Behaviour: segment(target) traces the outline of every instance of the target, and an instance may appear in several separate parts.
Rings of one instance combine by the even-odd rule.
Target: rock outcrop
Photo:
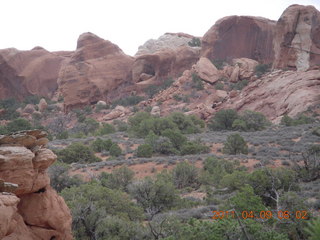
[[[119,95],[119,91],[117,91],[120,85],[126,84],[130,83],[132,65],[134,60],[133,58],[124,54],[118,46],[91,33],[84,33],[78,38],[77,49],[72,56],[69,62],[61,69],[58,81],[60,91],[64,98],[65,110],[67,111],[73,108],[99,102],[99,100],[107,100]]]
[[[274,40],[274,44],[275,60],[273,66],[275,68],[286,68],[305,71],[305,70],[316,67],[319,68],[320,62],[320,12],[312,6],[292,5],[286,9],[277,22]]]
[[[70,212],[63,199],[50,186],[50,180],[45,170],[56,160],[56,156],[51,150],[44,148],[48,141],[46,138],[46,133],[39,130],[32,130],[20,132],[10,135],[0,136],[0,239],[7,240],[15,239],[34,240],[52,239],[63,240],[67,240],[72,239],[71,226],[71,217]]]
[[[320,102],[319,94],[320,90],[320,70],[313,70],[305,72],[283,71],[279,70],[271,73],[251,83],[245,88],[242,91],[239,95],[221,104],[216,110],[224,108],[232,108],[238,111],[247,110],[251,110],[260,112],[267,116],[267,118],[277,123],[281,120],[281,117],[285,114],[293,117],[308,110],[308,107],[318,105]]]
[[[68,53],[60,54],[52,53],[42,48],[38,47],[28,51],[20,51],[13,48],[0,50],[0,98],[4,99],[13,97],[20,100],[29,95],[35,95],[48,97],[52,97],[53,93],[58,89],[57,81],[59,73],[61,67],[68,58]]]
[[[192,40],[193,36],[183,33],[167,33],[157,38],[159,39],[151,39],[146,42],[141,46],[139,47],[138,51],[135,55],[136,57],[141,55],[152,54],[158,51],[164,50],[167,49],[171,49],[173,50],[183,46],[189,46],[188,43]]]
[[[191,68],[191,66],[197,62],[199,58],[200,49],[187,46],[184,46],[173,49],[163,49],[160,51],[150,54],[141,55],[136,58],[132,70],[132,79],[134,83],[143,82],[147,80],[155,80],[168,77],[175,77],[181,74],[186,70]]]
[[[231,16],[220,19],[216,22],[203,37],[201,44],[202,47],[201,52],[201,56],[206,57],[211,60],[219,60],[230,61],[235,58],[248,58],[256,60],[261,63],[272,63],[274,58],[273,43],[274,30],[276,22],[265,18],[241,16]]]

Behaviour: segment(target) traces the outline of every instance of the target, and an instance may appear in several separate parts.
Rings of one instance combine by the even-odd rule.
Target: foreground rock
[[[274,41],[275,58],[274,65],[275,68],[288,68],[296,70],[305,70],[316,67],[319,68],[320,60],[320,12],[312,6],[292,5],[286,9],[278,21],[276,27],[276,31]]]
[[[56,160],[56,156],[51,150],[44,148],[48,141],[45,137],[45,133],[39,130],[31,130],[5,136],[0,136],[0,239],[8,240],[15,239],[33,240],[52,239],[67,240],[72,239],[71,226],[72,221],[70,212],[63,199],[50,186],[50,180],[45,170]]]
[[[130,82],[131,76],[131,69],[133,62],[133,58],[124,54],[118,46],[91,33],[84,33],[78,38],[77,49],[69,61],[61,70],[58,81],[60,90],[64,98],[65,110],[68,111],[73,108],[79,107],[90,104],[96,103],[100,100],[107,100],[119,95],[118,89],[122,84]]]

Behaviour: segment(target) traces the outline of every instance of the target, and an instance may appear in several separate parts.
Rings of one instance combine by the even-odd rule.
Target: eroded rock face
[[[276,71],[250,84],[242,90],[241,94],[233,98],[232,101],[227,101],[221,105],[216,110],[224,108],[232,108],[238,111],[247,110],[251,110],[261,112],[274,122],[279,123],[284,113],[292,117],[293,117],[300,113],[307,111],[309,106],[314,106],[320,103],[319,95],[320,89],[320,70],[312,70],[305,72],[297,72],[289,71],[285,72],[281,71]]]
[[[62,55],[49,52],[42,48],[38,47],[28,51],[20,51],[13,48],[0,50],[0,98],[4,99],[13,97],[20,100],[29,95],[36,95],[40,96],[51,97],[58,87],[57,82],[60,69],[66,59],[68,59],[68,54]]]
[[[78,38],[77,49],[67,64],[61,69],[58,81],[59,88],[64,98],[65,110],[67,111],[73,108],[86,105],[93,103],[97,103],[99,100],[111,98],[118,94],[117,89],[120,85],[130,82],[131,74],[131,69],[133,62],[133,58],[124,54],[118,46],[91,33],[84,33]]]
[[[72,219],[69,210],[64,201],[50,186],[50,180],[45,170],[56,160],[56,156],[51,150],[44,148],[48,141],[45,132],[38,130],[32,130],[30,131],[25,131],[5,136],[0,136],[0,239],[8,240],[15,239],[33,240],[52,239],[67,240],[72,239],[71,226]]]
[[[292,5],[286,9],[276,24],[276,31],[274,41],[275,60],[273,64],[274,68],[289,68],[304,71],[310,68],[317,67],[320,63],[320,12],[312,6]]]
[[[159,39],[151,39],[146,42],[141,46],[139,47],[138,51],[135,55],[136,57],[141,55],[152,54],[158,51],[164,50],[167,49],[171,49],[173,50],[183,46],[189,46],[188,43],[192,40],[193,36],[183,33],[167,33],[157,38]]]
[[[141,55],[136,58],[132,70],[132,79],[134,83],[142,82],[146,80],[150,79],[157,80],[155,79],[177,76],[182,73],[186,70],[191,68],[191,66],[197,62],[199,58],[200,49],[186,46],[182,46],[174,49],[164,49],[160,51],[150,54]],[[145,78],[146,74],[150,77]]]
[[[273,33],[275,26],[275,22],[265,18],[241,16],[231,16],[220,19],[216,22],[203,37],[201,44],[202,47],[201,52],[201,56],[211,59],[224,60],[229,61],[235,58],[248,58],[256,60],[261,63],[272,63],[274,58],[273,47]]]

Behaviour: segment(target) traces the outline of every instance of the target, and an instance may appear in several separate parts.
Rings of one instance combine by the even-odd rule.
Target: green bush
[[[64,149],[57,151],[58,158],[61,162],[68,163],[89,163],[101,161],[101,159],[97,158],[89,147],[86,146],[81,143],[73,143]]]
[[[151,98],[155,95],[161,91],[166,89],[170,87],[174,81],[172,81],[174,80],[170,78],[164,81],[159,85],[151,85],[149,86],[144,90],[147,95]]]
[[[9,122],[6,126],[7,131],[8,133],[12,133],[17,131],[28,130],[32,129],[32,127],[31,123],[27,120],[23,118],[18,118]]]
[[[109,151],[111,156],[117,157],[121,155],[122,153],[122,151],[118,144],[114,143],[111,145],[111,146]]]
[[[18,118],[21,115],[16,111],[20,106],[21,108],[21,104],[18,101],[13,98],[8,98],[10,99],[6,99],[0,100],[0,108],[4,109],[4,114],[3,112],[0,116],[0,120],[10,120]]]
[[[204,145],[199,141],[189,141],[181,147],[181,155],[190,155],[195,154],[208,153],[210,151],[209,147],[208,147]]]
[[[94,133],[99,127],[99,122],[98,122],[94,119],[90,118],[86,118],[80,126],[80,129],[85,133],[83,134],[87,135],[91,133]]]
[[[112,124],[116,126],[116,130],[120,132],[124,132],[127,131],[129,126],[128,125],[126,122],[119,120],[115,120],[112,122],[114,123]]]
[[[109,151],[113,143],[112,142],[110,139],[104,140],[100,139],[102,138],[97,138],[96,140],[91,143],[91,149],[96,152]]]
[[[246,129],[250,131],[256,131],[266,129],[264,128],[270,124],[269,122],[263,114],[261,113],[248,110],[246,110],[241,114],[240,119],[244,121],[245,123]]]
[[[127,191],[128,184],[129,185],[132,181],[134,176],[134,172],[126,166],[122,166],[122,167],[115,169],[111,174],[104,172],[102,172],[99,178],[100,181],[103,186],[113,189],[118,189],[123,191]]]
[[[164,136],[170,139],[170,140],[173,145],[173,147],[179,150],[180,150],[183,145],[187,142],[187,137],[186,137],[177,130],[167,129],[163,131],[162,136]]]
[[[243,138],[238,134],[233,134],[228,136],[227,140],[224,144],[223,151],[223,153],[232,155],[241,154],[248,154],[248,148],[247,144]]]
[[[315,120],[314,118],[307,116],[303,114],[301,114],[293,118],[289,117],[288,115],[284,115],[281,120],[280,124],[282,125],[289,126],[295,126],[305,124],[309,124],[314,122]]]
[[[198,90],[203,90],[204,88],[204,84],[201,78],[195,73],[193,73],[192,76],[192,88],[194,88]]]
[[[68,139],[69,135],[68,131],[64,130],[66,131],[63,131],[57,134],[56,137],[58,139]]]
[[[263,76],[262,75],[270,70],[271,66],[270,64],[258,64],[255,68],[254,73],[259,77]]]
[[[211,130],[231,130],[234,121],[239,118],[238,114],[237,113],[234,109],[223,109],[215,113],[214,118],[211,118],[209,123],[208,126]]]
[[[185,134],[200,133],[205,126],[205,122],[197,117],[193,115],[188,116],[180,112],[173,112],[175,113],[171,113],[168,117],[170,119],[174,122],[180,131]]]
[[[225,61],[220,59],[214,59],[216,60],[211,60],[212,63],[217,69],[222,70],[225,64]]]
[[[246,80],[242,80],[235,83],[231,83],[230,88],[232,90],[241,90],[248,85],[248,80],[244,79]]]
[[[139,145],[139,147],[137,149],[137,157],[141,157],[148,158],[152,157],[153,152],[153,148],[148,144],[141,144],[143,145]]]
[[[161,154],[170,155],[175,155],[179,154],[179,151],[173,147],[173,145],[170,140],[169,138],[160,136],[162,137],[160,137],[158,138],[155,143],[155,147],[154,152],[156,152]]]
[[[194,47],[200,47],[201,45],[201,40],[199,38],[193,37],[192,40],[191,39],[188,43],[189,46]]]
[[[97,134],[100,136],[106,135],[112,133],[116,132],[115,131],[115,129],[113,125],[106,123],[102,123],[102,126],[97,130]]]
[[[179,189],[187,187],[193,187],[198,185],[198,171],[195,166],[192,165],[186,162],[182,162],[177,164],[173,171],[173,180],[176,187],[177,188]]]

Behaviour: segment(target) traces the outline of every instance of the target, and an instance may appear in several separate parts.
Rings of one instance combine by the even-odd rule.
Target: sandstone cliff
[[[45,170],[56,160],[56,156],[52,151],[44,148],[48,141],[44,132],[37,130],[31,130],[0,137],[0,239],[7,240],[41,240],[46,239],[67,240],[72,239],[71,226],[72,219],[69,210],[64,201],[50,186],[50,180]]]
[[[278,21],[276,25],[274,41],[275,60],[273,64],[274,68],[287,68],[304,71],[315,67],[319,68],[320,62],[320,12],[312,6],[292,5],[286,9]]]
[[[230,16],[218,20],[208,31],[203,37],[201,43],[202,47],[201,51],[201,55],[210,59],[216,59],[229,61],[235,58],[248,58],[256,60],[262,63],[272,63],[274,58],[273,45],[273,39],[276,22],[264,18],[244,16]]]
[[[119,86],[130,82],[131,74],[131,69],[133,62],[133,58],[124,54],[118,46],[108,41],[102,39],[91,33],[84,33],[78,38],[77,49],[72,56],[69,62],[64,65],[61,69],[58,81],[60,91],[64,98],[65,108],[67,111],[72,108],[86,105],[110,98],[118,95]]]
[[[0,50],[0,98],[3,99],[13,97],[20,100],[29,95],[36,95],[40,96],[51,97],[58,87],[57,80],[59,74],[60,68],[68,58],[70,52],[65,52],[64,54],[56,53],[52,53],[40,47],[37,47],[29,51],[21,51],[12,48],[8,49]]]

